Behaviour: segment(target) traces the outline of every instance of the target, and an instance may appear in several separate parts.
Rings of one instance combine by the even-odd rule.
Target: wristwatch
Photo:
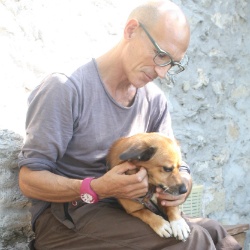
[[[80,189],[80,196],[83,202],[84,201],[86,203],[97,203],[99,200],[98,196],[93,190],[90,185],[91,181],[96,178],[92,177],[88,177],[83,180]]]

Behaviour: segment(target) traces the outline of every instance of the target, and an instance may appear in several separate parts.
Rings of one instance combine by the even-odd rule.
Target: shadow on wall
[[[5,129],[0,131],[0,249],[27,249],[28,242],[32,239],[33,235],[30,224],[29,203],[27,198],[22,195],[19,189],[18,182],[18,173],[19,171],[17,163],[17,158],[23,143],[23,138],[19,135],[9,130]]]

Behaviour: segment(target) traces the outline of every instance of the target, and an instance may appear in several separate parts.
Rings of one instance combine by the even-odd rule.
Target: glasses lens
[[[173,65],[168,71],[167,73],[170,75],[174,75],[179,73],[183,71],[185,68],[180,65]]]
[[[160,66],[166,66],[171,63],[171,59],[169,55],[163,52],[160,52],[155,56],[154,61],[155,63]]]
[[[180,62],[181,63],[178,63],[174,62],[174,65],[169,69],[168,74],[171,75],[179,74],[180,72],[184,71],[188,64],[188,57],[189,56],[185,55]]]
[[[181,65],[185,68],[188,64],[188,60],[189,60],[187,55],[185,55],[180,62],[180,66]]]

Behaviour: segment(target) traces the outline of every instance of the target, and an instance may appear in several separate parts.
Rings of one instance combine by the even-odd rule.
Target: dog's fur
[[[179,172],[179,168],[181,163],[181,154],[180,149],[176,141],[170,139],[165,136],[158,133],[141,133],[133,136],[119,139],[111,146],[107,158],[107,162],[110,168],[120,164],[128,160],[139,168],[133,171],[127,171],[127,174],[133,174],[137,172],[141,166],[147,170],[149,184],[157,187],[161,187],[164,191],[174,195],[182,194],[187,192],[185,184],[183,182]],[[169,237],[174,236],[180,240],[184,241],[188,238],[190,231],[189,227],[181,216],[178,207],[162,207],[159,200],[154,200],[158,207],[167,215],[168,221],[148,209],[142,204],[137,201],[128,199],[119,199],[120,204],[123,206],[127,213],[139,218],[146,223],[161,237]]]

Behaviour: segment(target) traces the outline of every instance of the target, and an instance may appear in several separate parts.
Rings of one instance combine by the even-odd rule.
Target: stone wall
[[[0,249],[13,249],[22,250],[27,248],[28,241],[32,238],[33,234],[29,223],[30,219],[30,215],[28,211],[29,207],[29,204],[27,200],[20,192],[18,184],[17,156],[19,152],[23,142],[23,137],[13,132],[6,129],[7,130],[0,130],[0,201]]]
[[[164,90],[170,102],[174,131],[181,144],[185,160],[190,164],[195,184],[204,184],[203,215],[229,224],[250,223],[250,171],[250,132],[250,74],[248,69],[250,60],[249,32],[250,28],[249,15],[249,5],[247,0],[220,0],[216,1],[208,0],[175,0],[176,3],[182,6],[190,21],[192,34],[189,52],[190,60],[188,70],[174,79],[174,84],[165,80],[156,80],[157,84]],[[129,9],[143,1],[101,0],[53,0],[34,1],[28,0],[0,0],[0,111],[1,115],[0,126],[0,249],[25,249],[25,244],[32,236],[28,223],[29,217],[27,199],[20,194],[17,183],[18,173],[16,158],[24,136],[25,113],[27,96],[46,74],[56,71],[64,71],[69,68],[78,67],[86,61],[103,53],[119,40]],[[23,233],[26,239],[19,239]],[[249,233],[247,245],[250,241]]]

